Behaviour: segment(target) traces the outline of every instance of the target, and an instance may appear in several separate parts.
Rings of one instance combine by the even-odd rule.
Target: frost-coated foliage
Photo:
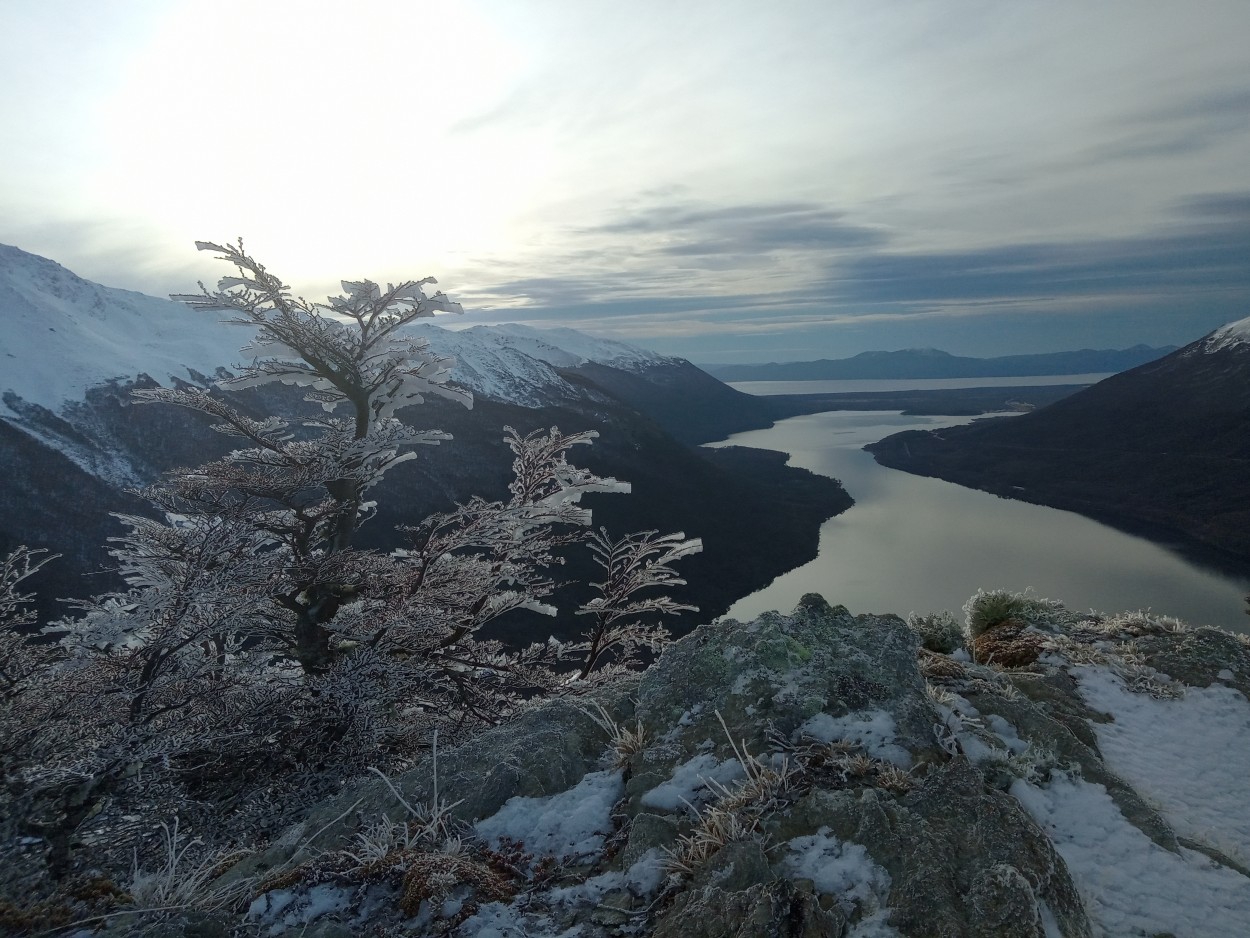
[[[962,626],[948,610],[936,613],[924,614],[910,613],[907,619],[907,624],[916,634],[924,648],[938,653],[950,654],[963,645],[964,631]]]
[[[225,389],[278,381],[305,387],[327,416],[302,422],[245,416],[212,391],[155,389],[136,393],[141,402],[179,405],[205,414],[240,447],[214,463],[176,471],[142,492],[162,517],[118,516],[128,529],[111,550],[127,589],[77,602],[75,614],[44,627],[40,643],[19,630],[32,624],[16,587],[42,564],[30,551],[17,551],[0,564],[0,695],[4,786],[0,800],[0,896],[31,896],[85,864],[119,872],[141,867],[136,848],[159,860],[162,829],[166,856],[182,857],[170,839],[178,824],[206,851],[230,850],[278,831],[303,805],[337,791],[346,778],[372,769],[401,770],[441,731],[445,741],[502,720],[535,695],[576,692],[660,646],[667,634],[657,619],[692,608],[651,591],[682,584],[671,564],[701,549],[699,540],[647,532],[618,539],[590,528],[590,512],[578,503],[586,492],[628,492],[628,484],[578,468],[567,457],[597,434],[505,430],[515,472],[506,501],[476,497],[401,532],[403,544],[388,554],[356,549],[352,536],[375,512],[365,495],[392,468],[449,435],[403,425],[394,413],[432,393],[471,405],[469,394],[447,383],[452,363],[402,335],[406,323],[459,305],[423,290],[430,279],[380,287],[368,281],[343,283],[345,294],[317,305],[298,298],[241,247],[196,242],[233,265],[239,273],[184,300],[197,309],[226,312],[256,331],[252,360]],[[585,541],[606,573],[595,597],[578,610],[593,622],[585,641],[513,645],[480,636],[483,627],[518,609],[550,614],[560,549]]]
[[[965,622],[965,632],[969,640],[974,639],[995,626],[1008,620],[1015,620],[1021,624],[1050,629],[1057,628],[1070,628],[1086,620],[1088,616],[1066,609],[1061,602],[1036,596],[1029,591],[1019,593],[1007,590],[988,590],[980,589],[964,604]]]

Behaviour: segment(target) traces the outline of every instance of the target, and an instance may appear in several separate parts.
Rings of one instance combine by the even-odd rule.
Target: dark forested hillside
[[[1088,389],[1029,414],[943,430],[898,434],[870,447],[879,462],[892,467],[941,478],[1007,496],[1073,510],[1112,523],[1211,548],[1250,566],[1250,355],[1250,344],[1215,341],[1210,337],[1161,359],[1108,379]]]
[[[685,561],[683,573],[690,582],[682,598],[712,615],[722,614],[735,599],[767,584],[773,577],[815,556],[820,522],[851,504],[844,491],[834,481],[785,466],[782,454],[697,449],[679,442],[653,421],[600,392],[591,399],[541,408],[523,407],[480,398],[471,411],[437,399],[400,414],[417,426],[447,429],[455,438],[436,447],[423,447],[417,459],[397,467],[373,492],[381,512],[361,530],[360,546],[389,548],[401,545],[395,526],[415,523],[432,510],[446,510],[475,493],[492,499],[506,497],[512,455],[502,440],[505,425],[523,432],[557,425],[566,432],[594,429],[601,434],[595,445],[574,450],[573,461],[632,483],[633,494],[591,496],[596,522],[618,533],[640,529],[679,530],[704,539],[705,551]],[[167,405],[134,405],[125,386],[96,388],[73,412],[74,424],[44,413],[43,433],[76,442],[81,462],[96,461],[129,478],[112,483],[83,469],[57,448],[3,420],[0,466],[7,480],[0,492],[0,552],[22,543],[63,554],[31,581],[45,617],[68,611],[57,599],[95,594],[120,585],[109,569],[107,538],[124,531],[110,512],[145,512],[145,503],[123,491],[125,485],[154,480],[161,470],[216,458],[231,448],[231,441],[210,429],[207,419]],[[302,408],[297,391],[267,388],[229,395],[256,416]],[[568,574],[584,578],[594,571],[571,567]],[[561,630],[577,630],[583,623],[564,622]],[[550,619],[534,625],[550,632]]]

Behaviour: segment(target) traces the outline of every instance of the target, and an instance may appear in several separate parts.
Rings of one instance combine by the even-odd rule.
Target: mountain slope
[[[681,529],[705,539],[705,551],[683,567],[690,584],[683,597],[713,616],[784,571],[815,556],[820,522],[851,503],[837,482],[786,467],[780,454],[699,451],[675,439],[656,421],[611,391],[614,384],[644,390],[665,375],[662,392],[683,401],[737,394],[683,361],[568,330],[541,332],[522,326],[449,330],[424,322],[419,331],[437,353],[457,358],[452,379],[476,393],[473,411],[441,400],[402,410],[401,418],[418,426],[447,428],[456,438],[396,468],[375,491],[381,514],[362,530],[361,545],[386,549],[399,545],[395,529],[475,495],[506,499],[511,454],[502,441],[505,425],[525,432],[557,425],[566,432],[597,430],[601,440],[573,454],[576,461],[634,484],[634,495],[594,499],[596,522],[614,530]],[[239,360],[249,333],[173,303],[87,282],[51,261],[9,247],[0,252],[0,394],[0,474],[0,553],[22,543],[63,554],[34,581],[44,615],[63,614],[55,598],[93,595],[119,585],[108,569],[107,538],[123,533],[110,512],[143,512],[144,504],[125,490],[151,483],[165,470],[218,458],[235,445],[200,415],[169,406],[137,406],[128,393],[135,387],[184,382],[209,387],[208,375]],[[302,401],[302,391],[277,385],[229,394],[230,402],[251,416],[319,414],[319,409]],[[596,571],[570,566],[570,574],[584,578]],[[688,386],[673,386],[672,373],[686,375]],[[579,632],[584,621],[556,625]],[[723,511],[724,499],[733,500],[735,513]],[[540,639],[552,631],[544,620]]]
[[[65,403],[81,400],[86,390],[114,378],[130,379],[143,372],[160,381],[192,378],[195,372],[209,374],[240,359],[239,348],[247,339],[246,331],[195,313],[181,304],[129,291],[105,287],[80,278],[57,263],[6,245],[0,245],[0,334],[3,338],[3,354],[0,358],[0,393],[19,395],[26,403],[58,411]]]
[[[865,352],[845,359],[751,365],[728,365],[706,366],[705,370],[724,381],[889,379],[923,379],[1112,373],[1138,366],[1173,351],[1175,347],[1159,348],[1138,345],[1125,350],[1091,350],[981,358],[958,356],[936,349],[915,349]]]
[[[1003,495],[1073,510],[1129,528],[1148,529],[1229,553],[1243,565],[1250,561],[1250,400],[1250,318],[1225,327],[1161,359],[1117,375],[1031,414],[928,433],[901,433],[869,448],[887,466],[942,478]]]

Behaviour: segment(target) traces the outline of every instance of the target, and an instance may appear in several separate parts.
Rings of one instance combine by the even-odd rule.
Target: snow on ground
[[[797,738],[805,735],[827,743],[847,738],[859,744],[871,755],[906,769],[911,769],[912,761],[909,751],[897,744],[897,730],[894,718],[887,712],[879,709],[858,711],[836,718],[826,713],[819,713],[808,719],[796,730]]]
[[[484,905],[458,928],[456,934],[462,938],[570,938],[580,932],[580,926],[561,929],[554,923],[553,911],[598,903],[611,891],[626,890],[639,897],[655,894],[664,879],[663,860],[660,850],[652,849],[646,852],[625,872],[607,872],[572,886],[558,888],[532,896],[522,895],[511,903],[494,902]]]
[[[1179,835],[1216,848],[1243,865],[1250,866],[1250,723],[1250,703],[1237,690],[1217,684],[1207,688],[1189,687],[1181,699],[1163,700],[1127,691],[1122,680],[1104,667],[1073,667],[1085,702],[1093,709],[1114,714],[1114,723],[1092,723],[1106,764],[1153,804]]]
[[[1056,772],[1044,788],[1017,779],[1010,790],[1056,845],[1083,897],[1097,936],[1112,938],[1166,934],[1181,938],[1244,938],[1250,919],[1250,880],[1194,851],[1182,850],[1178,856],[1157,845],[1126,819],[1103,786]]]
[[[713,754],[708,753],[697,756],[675,768],[669,779],[644,793],[641,798],[641,805],[676,812],[686,807],[697,807],[699,803],[710,800],[715,794],[708,782],[725,786],[745,777],[745,771],[738,759],[718,760]]]
[[[862,913],[864,920],[859,923],[865,930],[856,929],[852,934],[870,935],[896,935],[896,931],[885,924],[889,912],[885,907],[891,883],[888,872],[873,861],[863,845],[841,841],[825,827],[820,827],[816,834],[797,837],[787,842],[782,864],[793,879],[810,879],[817,891],[834,897],[841,909],[849,917]],[[869,922],[875,922],[872,929],[868,931]]]
[[[623,774],[618,770],[589,773],[573,789],[547,797],[513,797],[494,815],[475,824],[476,833],[497,847],[503,837],[524,843],[526,850],[536,856],[549,856],[564,860],[582,860],[601,851],[606,837],[612,830],[611,810],[624,794]]]

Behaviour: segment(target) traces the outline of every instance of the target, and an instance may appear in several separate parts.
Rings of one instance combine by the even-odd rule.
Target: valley
[[[1075,513],[995,495],[942,480],[900,471],[878,463],[863,447],[895,434],[943,433],[980,422],[967,417],[907,416],[894,411],[862,412],[841,411],[791,418],[768,429],[734,434],[722,445],[751,446],[788,452],[790,464],[839,479],[856,502],[853,507],[822,525],[819,556],[733,605],[728,614],[744,622],[770,609],[783,609],[792,597],[816,591],[858,612],[907,614],[949,610],[962,619],[961,605],[979,589],[1004,589],[1056,599],[1075,609],[1150,609],[1154,614],[1175,616],[1195,625],[1215,625],[1232,631],[1250,632],[1250,620],[1243,613],[1250,575],[1199,563],[1167,541],[1160,543],[1124,532]],[[1020,416],[993,418],[995,423],[1021,420]]]

